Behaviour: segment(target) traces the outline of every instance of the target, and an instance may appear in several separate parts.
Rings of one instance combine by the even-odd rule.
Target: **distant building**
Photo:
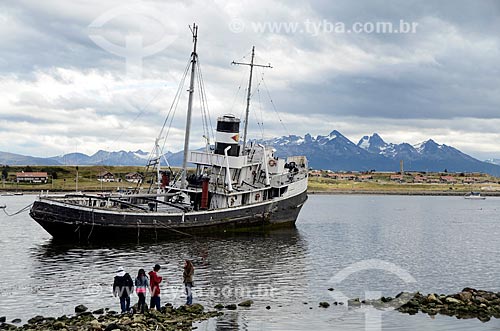
[[[403,175],[399,174],[394,174],[390,176],[390,180],[392,181],[396,181],[400,182],[403,181]]]
[[[413,177],[413,183],[422,183],[427,182],[427,176],[415,175],[417,176]]]
[[[321,171],[315,170],[309,172],[309,176],[314,177],[320,177],[322,175]]]
[[[103,171],[97,175],[97,180],[101,182],[113,182],[115,181],[115,177],[114,176],[111,172],[107,171]]]
[[[457,179],[455,177],[451,176],[442,176],[440,177],[441,181],[441,182],[446,183],[452,184],[457,183]]]
[[[358,176],[358,180],[361,181],[368,181],[373,179],[373,176],[369,174],[364,174],[366,175],[362,175]]]
[[[139,173],[136,172],[132,173],[128,173],[125,175],[125,179],[127,182],[138,183],[142,182],[143,178],[143,176]]]
[[[48,174],[45,172],[20,172],[16,173],[16,181],[19,183],[23,182],[32,183],[47,183],[48,179]]]

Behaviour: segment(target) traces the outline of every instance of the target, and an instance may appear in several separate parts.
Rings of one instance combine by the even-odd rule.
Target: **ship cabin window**
[[[283,187],[279,188],[272,188],[269,192],[270,195],[269,196],[270,199],[275,197],[279,197],[283,196],[283,194],[287,192],[288,187]]]

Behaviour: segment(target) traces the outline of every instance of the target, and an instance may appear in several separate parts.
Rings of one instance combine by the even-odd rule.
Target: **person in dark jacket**
[[[135,279],[136,295],[137,293],[139,299],[138,304],[138,309],[142,312],[140,313],[144,313],[145,308],[146,304],[145,304],[147,288],[149,287],[149,280],[145,273],[145,269],[139,269],[137,278]]]
[[[161,306],[160,303],[160,283],[161,283],[163,279],[158,273],[161,268],[160,264],[156,264],[153,269],[153,270],[149,272],[150,284],[151,299],[150,302],[150,308],[155,308],[159,311]]]
[[[116,276],[114,278],[113,289],[114,297],[119,296],[120,299],[121,313],[127,313],[130,309],[130,293],[132,293],[134,288],[132,279],[130,275],[124,271],[123,267],[119,267],[116,272]]]
[[[186,305],[192,305],[192,291],[193,283],[194,267],[191,261],[189,260],[185,260],[184,267],[183,278],[183,282],[185,286],[185,289],[187,297]]]

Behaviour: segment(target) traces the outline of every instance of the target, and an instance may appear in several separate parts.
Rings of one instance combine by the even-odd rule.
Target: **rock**
[[[61,329],[66,328],[66,326],[65,322],[59,321],[57,321],[52,325],[54,329],[58,330]]]
[[[477,297],[474,297],[473,301],[476,303],[481,304],[483,303],[488,305],[489,304],[488,300],[487,300],[484,298],[480,296],[475,296]]]
[[[79,305],[75,307],[75,313],[78,313],[76,314],[85,312],[89,309],[84,305]]]
[[[190,313],[199,314],[203,313],[204,309],[204,308],[201,304],[197,303],[189,306],[185,306],[185,310]]]
[[[361,303],[359,298],[354,298],[356,299],[349,299],[348,302],[348,306],[357,307],[358,307],[362,304]]]
[[[102,329],[101,323],[100,323],[96,320],[92,320],[90,323],[90,330],[95,331],[101,331]]]
[[[447,297],[445,300],[445,302],[449,304],[453,304],[462,305],[463,303],[463,302],[459,300],[452,297]]]
[[[269,310],[271,309],[271,306],[266,306],[266,309]]]
[[[238,306],[243,307],[249,307],[254,303],[253,300],[245,300],[245,301],[238,303]]]
[[[467,287],[463,289],[462,288],[462,292],[467,292],[474,293],[478,291],[472,288]]]
[[[116,329],[120,329],[118,325],[115,323],[111,323],[109,324],[108,324],[104,330],[105,331],[111,331]]]
[[[41,316],[42,315],[38,315],[28,320],[28,323],[31,324],[36,324],[41,322],[45,320],[45,317]]]
[[[228,304],[230,305],[226,305],[225,308],[229,310],[236,310],[237,308],[236,304]]]
[[[16,324],[18,324],[22,322],[22,320],[18,318],[14,319],[11,321],[11,323]]]
[[[222,304],[218,304],[214,306],[214,309],[218,309],[219,310],[224,308],[224,305]]]
[[[461,301],[466,302],[472,300],[473,296],[473,294],[471,292],[467,291],[464,292],[460,292],[453,297]]]
[[[6,322],[6,318],[7,317],[3,316],[1,317],[0,318],[0,323],[2,323]]]
[[[104,314],[104,309],[102,308],[95,310],[91,313],[98,315]]]
[[[429,303],[436,303],[438,301],[437,297],[433,294],[429,294],[426,298],[426,301]]]
[[[0,322],[0,330],[16,330],[17,328],[17,326],[10,324],[2,322],[1,324]]]
[[[320,302],[319,305],[319,307],[326,308],[327,308],[331,305],[327,302]]]

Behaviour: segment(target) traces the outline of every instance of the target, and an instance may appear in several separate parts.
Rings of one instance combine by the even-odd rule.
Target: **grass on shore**
[[[312,191],[321,192],[350,191],[400,192],[441,192],[445,191],[462,192],[480,191],[486,188],[492,191],[500,190],[500,186],[498,183],[466,184],[439,184],[417,183],[401,183],[386,181],[365,181],[361,182],[314,177],[310,177],[309,180],[308,190]]]
[[[441,192],[445,191],[456,192],[485,191],[500,191],[500,184],[492,179],[491,183],[471,184],[439,184],[417,183],[399,183],[376,176],[373,180],[365,181],[340,180],[322,177],[309,177],[308,190],[316,192],[340,192],[344,191],[377,192]],[[8,179],[0,184],[0,191],[30,191],[35,192],[43,190],[56,191],[76,191],[77,187],[76,178],[77,171],[75,166],[10,166],[8,170]],[[78,166],[78,191],[114,191],[120,188],[136,187],[136,183],[131,183],[124,180],[126,174],[135,172],[144,173],[146,167],[136,166]],[[16,183],[15,174],[22,171],[40,171],[49,173],[49,182],[45,184]],[[97,180],[97,175],[104,171],[108,171],[114,174],[115,178],[120,178],[122,181],[110,182],[101,182]],[[149,185],[144,183],[143,187]]]

